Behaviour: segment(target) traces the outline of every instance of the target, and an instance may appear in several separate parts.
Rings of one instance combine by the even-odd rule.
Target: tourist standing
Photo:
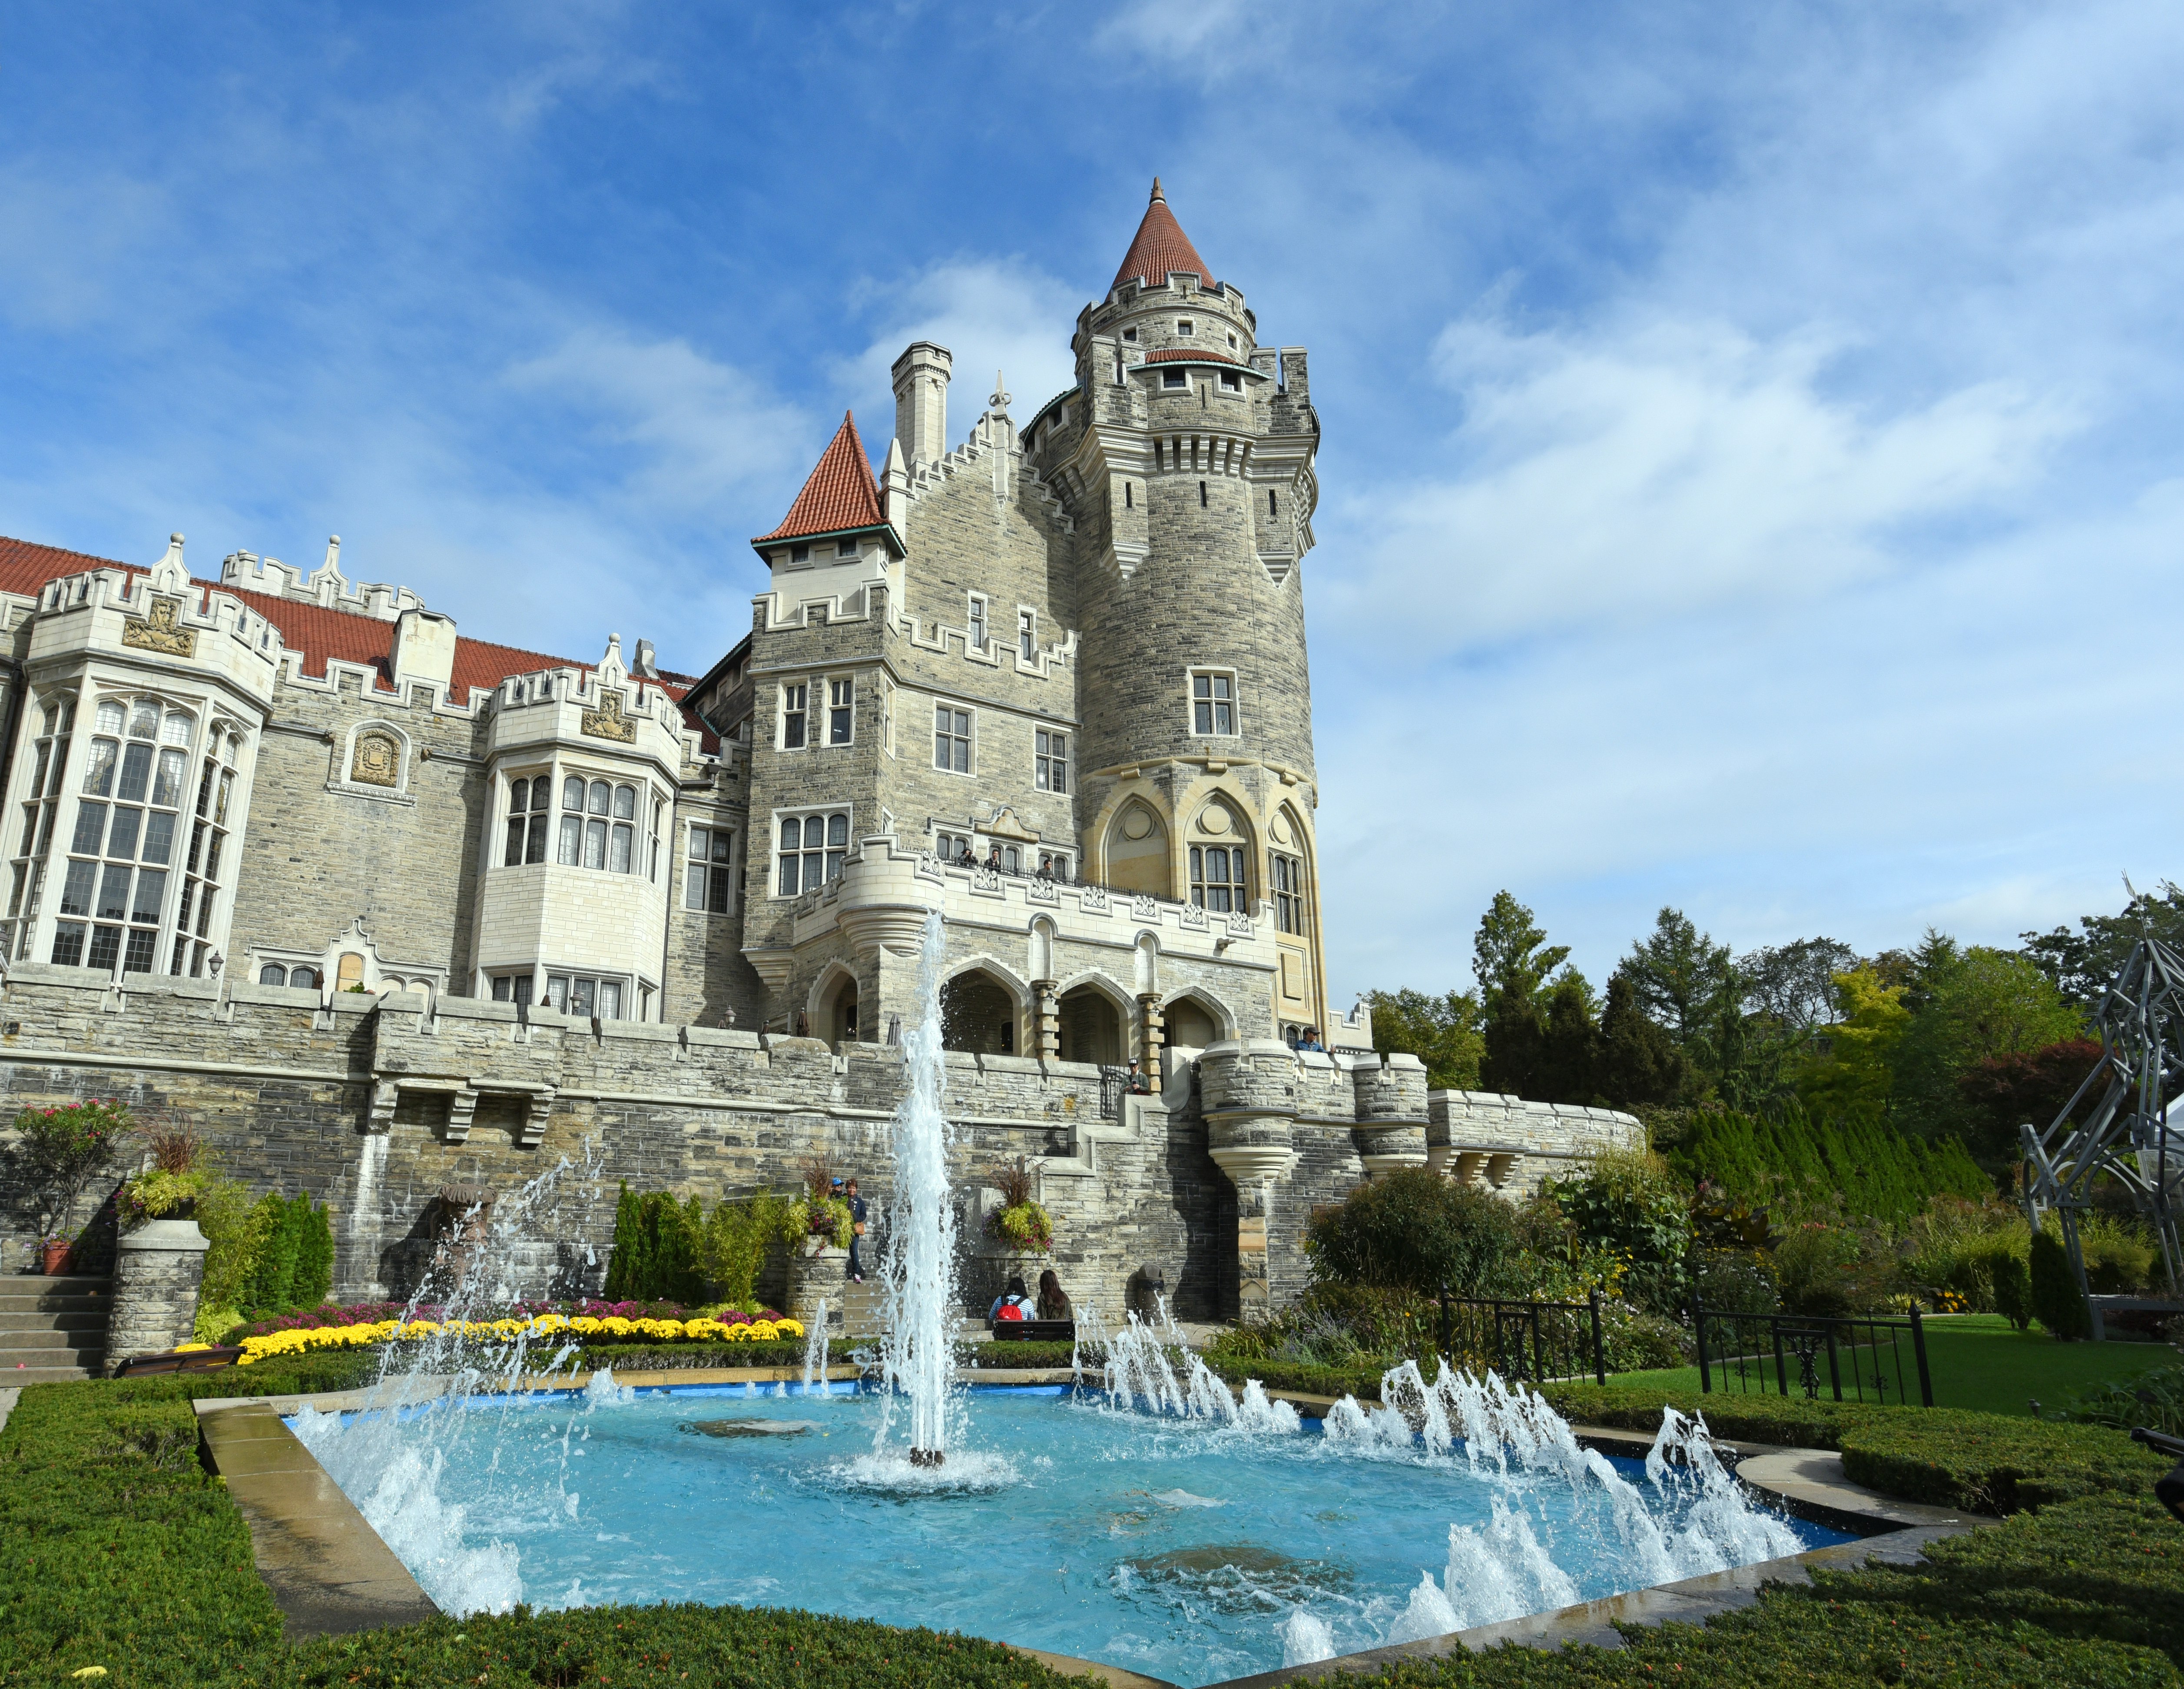
[[[866,1233],[866,1206],[859,1193],[857,1179],[851,1178],[846,1183],[845,1196],[851,1218],[851,1237],[848,1269],[848,1281],[855,1283],[864,1282],[860,1246]]]

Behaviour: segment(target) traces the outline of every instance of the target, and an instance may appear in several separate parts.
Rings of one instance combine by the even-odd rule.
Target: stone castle
[[[1627,1140],[1635,1122],[1428,1090],[1414,1057],[1373,1056],[1368,1017],[1333,1014],[1325,982],[1301,563],[1311,545],[1318,425],[1301,348],[1262,348],[1243,293],[1209,273],[1158,187],[1106,295],[1078,315],[1073,385],[1017,425],[999,383],[962,441],[949,445],[950,351],[921,341],[894,364],[895,433],[878,473],[848,417],[778,526],[752,542],[768,573],[748,632],[699,675],[661,669],[649,639],[583,664],[467,638],[405,587],[351,583],[334,541],[315,573],[238,551],[207,582],[189,574],[180,535],[149,568],[0,539],[11,883],[0,931],[0,1071],[17,1104],[105,1094],[204,1132],[232,1173],[266,1189],[310,1189],[335,1212],[341,1294],[408,1290],[429,1261],[441,1188],[513,1189],[566,1153],[598,1176],[707,1196],[794,1183],[796,1161],[816,1150],[881,1185],[926,923],[937,911],[947,943],[944,1012],[967,1206],[979,1201],[981,1167],[1026,1157],[1058,1224],[1057,1259],[1075,1294],[1117,1307],[1125,1280],[1156,1268],[1184,1312],[1216,1318],[1299,1288],[1304,1218],[1379,1168],[1429,1162],[1513,1191],[1592,1143]],[[611,1202],[561,1207],[535,1264],[564,1288],[595,1280],[610,1238]],[[1117,1083],[1135,1060],[1150,1092]]]

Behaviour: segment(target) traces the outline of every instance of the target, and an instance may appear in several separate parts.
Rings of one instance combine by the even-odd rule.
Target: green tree
[[[1988,1059],[2036,1051],[2082,1033],[2083,1015],[2031,960],[2020,954],[1981,946],[1963,949],[1947,936],[1930,930],[1914,955],[1914,980],[1903,999],[1911,1017],[1892,1056],[1893,1107],[1905,1128],[1930,1136],[1945,1134],[1970,1134],[1980,1123],[1958,1085],[1959,1079]]]
[[[1885,984],[1872,968],[1864,966],[1836,978],[1845,1018],[1824,1029],[1819,1047],[1796,1074],[1796,1092],[1809,1109],[1824,1118],[1879,1119],[1886,1114],[1892,1090],[1893,1055],[1912,1019],[1902,1001],[1906,987]]]
[[[1741,1002],[1741,983],[1728,946],[1715,943],[1679,910],[1663,906],[1651,934],[1635,943],[1618,969],[1629,978],[1641,1008],[1667,1028],[1686,1053],[1704,1049],[1714,1036],[1724,1006]]]
[[[1585,1104],[1594,1098],[1597,1003],[1588,981],[1574,967],[1565,967],[1545,989],[1535,989],[1528,1001],[1512,989],[1503,991],[1485,1024],[1480,1080],[1482,1088],[1537,1101]]]
[[[1625,1109],[1674,1105],[1688,1100],[1696,1081],[1690,1063],[1665,1030],[1642,1011],[1635,984],[1620,969],[1610,978],[1594,1056],[1592,1077],[1596,1090],[1609,1106]]]
[[[1477,994],[1451,990],[1439,997],[1407,988],[1392,992],[1370,991],[1365,994],[1372,1012],[1375,1047],[1380,1053],[1405,1052],[1418,1056],[1426,1065],[1429,1089],[1477,1090],[1484,1051],[1483,1015]]]
[[[1529,1008],[1542,985],[1568,958],[1568,945],[1548,946],[1545,931],[1537,925],[1532,911],[1505,889],[1496,893],[1475,934],[1474,968],[1483,1014],[1490,1018],[1507,1004]]]

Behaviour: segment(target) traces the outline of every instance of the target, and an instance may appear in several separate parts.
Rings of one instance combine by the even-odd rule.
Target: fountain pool
[[[1148,1413],[1062,1389],[974,1389],[963,1402],[969,1446],[937,1472],[872,1455],[886,1402],[875,1392],[718,1385],[632,1391],[596,1383],[591,1392],[526,1398],[469,1397],[397,1413],[298,1416],[297,1430],[443,1608],[454,1611],[683,1601],[790,1607],[943,1628],[1105,1661],[1190,1686],[1442,1632],[1843,1540],[1838,1534],[1747,1509],[1702,1447],[1689,1469],[1579,1454],[1564,1431],[1541,1442],[1518,1431],[1477,1459],[1460,1439],[1437,1450],[1387,1416],[1351,1409],[1322,1429],[1278,1409],[1234,1424]]]

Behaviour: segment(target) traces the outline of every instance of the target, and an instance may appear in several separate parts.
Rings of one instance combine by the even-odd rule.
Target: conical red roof
[[[1158,179],[1155,178],[1148,208],[1127,254],[1111,286],[1111,291],[1133,277],[1150,287],[1164,286],[1170,272],[1195,272],[1207,289],[1217,285],[1206,264],[1168,208]]]
[[[883,526],[886,521],[875,479],[851,415],[846,412],[844,421],[781,524],[773,531],[754,540],[754,544]]]

